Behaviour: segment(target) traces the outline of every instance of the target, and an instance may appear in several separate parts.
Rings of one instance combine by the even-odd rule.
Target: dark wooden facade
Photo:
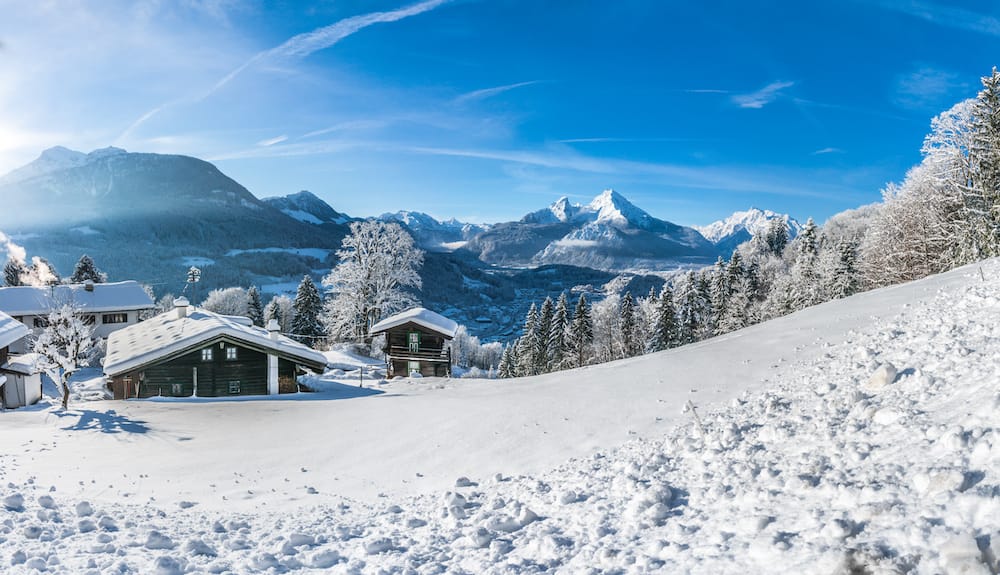
[[[268,394],[268,354],[238,341],[223,336],[176,355],[112,378],[110,383],[115,399],[157,397],[192,397],[197,390],[197,397],[215,397]],[[283,393],[298,391],[295,382],[297,367],[292,361],[278,357],[279,392]],[[211,359],[206,357],[204,350],[211,350]]]
[[[386,343],[383,349],[386,357],[387,375],[391,377],[400,376],[408,376],[414,368],[424,377],[445,377],[451,375],[451,356],[450,339],[437,332],[433,331],[414,322],[409,322],[386,330]],[[411,341],[416,336],[416,342]]]

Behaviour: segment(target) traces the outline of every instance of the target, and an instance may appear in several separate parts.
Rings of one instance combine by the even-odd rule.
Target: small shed
[[[245,395],[263,395],[297,391],[296,376],[308,370],[320,373],[325,369],[326,359],[324,355],[278,333],[277,321],[266,329],[252,325],[248,318],[222,315],[189,306],[186,299],[178,298],[175,309],[115,332],[109,338],[104,370],[115,399],[158,396],[179,397],[211,397]]]
[[[407,376],[414,373],[429,377],[451,376],[451,342],[457,333],[458,323],[420,306],[388,317],[373,325],[370,330],[371,336],[385,334],[384,350],[388,377]]]
[[[32,353],[10,357],[6,363],[0,365],[0,378],[6,380],[0,384],[2,392],[2,403],[4,408],[14,408],[32,405],[38,402],[42,396],[42,386],[41,373],[37,366],[41,357],[37,354]]]

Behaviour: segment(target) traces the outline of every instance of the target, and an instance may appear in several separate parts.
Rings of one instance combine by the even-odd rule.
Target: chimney
[[[279,322],[275,319],[270,319],[268,322],[266,327],[272,340],[277,340],[280,330],[280,326]]]
[[[177,319],[182,319],[187,317],[187,309],[189,305],[189,301],[184,297],[182,296],[175,299],[174,303],[176,314]]]
[[[84,281],[84,287],[85,291],[89,292],[93,292],[94,290],[94,284],[93,280],[89,279],[88,279]]]

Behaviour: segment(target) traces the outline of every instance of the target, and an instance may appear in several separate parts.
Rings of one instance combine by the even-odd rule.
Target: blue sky
[[[480,222],[513,220],[564,195],[582,203],[611,186],[655,216],[684,224],[704,224],[751,205],[822,220],[841,210],[876,201],[886,181],[899,181],[918,157],[931,117],[975,93],[1000,52],[1000,8],[995,2],[938,2],[921,0],[705,1],[476,0],[277,2],[227,0],[0,2],[0,173],[22,165],[55,144],[85,151],[112,144],[133,151],[189,154],[208,159],[260,197],[309,189],[346,214],[363,216],[404,209]]]

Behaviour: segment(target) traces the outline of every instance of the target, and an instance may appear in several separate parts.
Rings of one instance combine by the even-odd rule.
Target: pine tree
[[[312,346],[318,342],[318,338],[323,335],[323,329],[319,319],[323,309],[323,301],[315,284],[309,275],[305,275],[299,285],[296,297],[293,304],[294,316],[291,327],[294,339]]]
[[[569,358],[572,363],[573,367],[580,367],[587,364],[589,347],[593,340],[593,324],[585,294],[581,294],[576,305],[568,336]]]
[[[548,346],[553,328],[553,324],[555,309],[555,305],[551,297],[546,297],[539,311],[535,337],[533,344],[535,359],[538,369],[538,373],[545,373],[549,371],[550,359],[549,350]]]
[[[789,241],[787,224],[783,218],[773,218],[768,222],[768,226],[764,235],[764,243],[768,251],[775,256],[780,256],[784,250]]]
[[[751,305],[751,301],[748,292],[750,288],[747,278],[740,278],[734,286],[727,304],[725,315],[721,319],[718,328],[719,333],[726,333],[738,330],[752,324]]]
[[[534,301],[530,307],[525,319],[522,336],[518,340],[517,344],[518,372],[519,376],[524,376],[535,375],[539,373],[538,366],[536,362],[536,346],[538,323],[538,312]]]
[[[637,327],[635,307],[635,302],[630,292],[627,290],[622,299],[620,309],[620,323],[621,333],[620,340],[622,344],[622,353],[623,357],[633,357],[640,354],[640,347],[637,335]]]
[[[558,298],[549,333],[548,346],[549,358],[549,366],[548,371],[552,371],[560,369],[564,361],[566,350],[566,338],[570,320],[566,293],[562,292]]]
[[[251,286],[247,292],[248,303],[247,304],[247,316],[255,326],[263,327],[265,323],[264,320],[264,312],[259,289],[255,286]]]
[[[80,258],[76,264],[72,275],[70,278],[70,283],[79,284],[84,283],[89,280],[94,283],[104,283],[108,277],[98,269],[92,258],[88,255],[84,254]]]
[[[4,283],[6,287],[13,287],[22,286],[23,284],[22,276],[27,272],[25,265],[21,262],[10,257],[7,261],[3,269]]]
[[[837,245],[834,263],[830,275],[828,291],[831,297],[837,299],[847,297],[859,291],[859,275],[857,264],[857,249],[855,244],[848,240],[841,240]]]
[[[994,67],[991,75],[982,78],[983,90],[979,92],[972,106],[971,130],[972,136],[972,145],[969,151],[970,162],[974,169],[971,187],[975,189],[975,202],[971,207],[974,212],[973,233],[978,249],[977,259],[1000,255],[1000,72]]]
[[[272,319],[278,321],[279,326],[283,324],[283,316],[281,307],[276,298],[273,298],[267,305],[264,310],[264,321],[266,326]]]
[[[711,305],[712,313],[713,323],[717,324],[726,313],[726,306],[731,290],[731,283],[725,262],[720,255],[712,270],[710,277],[710,284],[709,301]]]
[[[794,310],[799,310],[820,303],[824,300],[818,267],[819,253],[819,245],[817,227],[810,217],[793,244],[796,250],[796,259],[791,271],[791,303]]]
[[[498,376],[501,378],[511,378],[516,377],[516,369],[517,359],[515,355],[515,344],[507,344],[504,348],[498,368]]]
[[[678,330],[675,306],[673,300],[673,290],[665,283],[658,299],[655,321],[650,340],[647,346],[647,353],[657,352],[674,347],[678,344]]]
[[[699,288],[700,281],[694,271],[689,271],[680,285],[677,295],[678,343],[682,345],[698,341],[706,331],[705,324],[710,323],[705,313],[707,307],[702,292]]]

